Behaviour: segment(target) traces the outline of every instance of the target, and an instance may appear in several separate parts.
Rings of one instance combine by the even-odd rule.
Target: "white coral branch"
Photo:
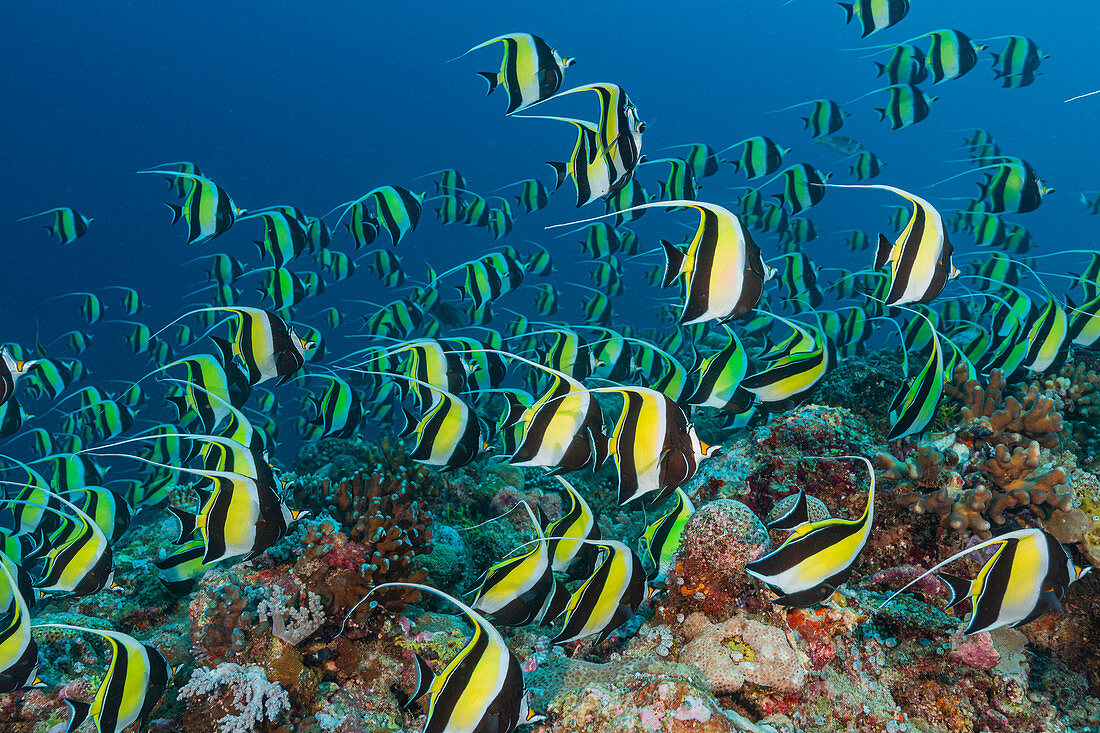
[[[221,663],[216,668],[200,667],[195,670],[186,684],[181,687],[177,699],[182,701],[188,698],[206,698],[221,687],[229,687],[233,694],[232,705],[237,711],[224,716],[219,722],[219,733],[251,733],[257,724],[265,720],[276,722],[281,712],[290,710],[289,694],[276,682],[267,681],[263,668],[256,666],[243,667],[232,663]]]
[[[257,608],[257,614],[261,620],[270,620],[272,627],[272,634],[286,643],[295,646],[317,631],[326,619],[320,595],[306,591],[303,605],[290,608],[281,587],[275,587],[270,597],[260,602]],[[299,602],[303,600],[300,595]]]

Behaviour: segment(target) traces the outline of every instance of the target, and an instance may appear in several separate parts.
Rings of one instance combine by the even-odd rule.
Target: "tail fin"
[[[568,171],[567,164],[563,162],[557,162],[547,161],[546,163],[554,169],[556,175],[555,192],[562,184],[568,175]]]
[[[685,257],[684,253],[679,250],[666,240],[662,239],[661,242],[666,258],[666,265],[662,282],[662,287],[667,287],[671,285],[682,270]]]
[[[166,203],[164,205],[171,209],[173,213],[173,218],[171,224],[176,224],[180,219],[182,215],[182,206],[178,205],[170,204]]]
[[[846,3],[840,2],[839,4],[844,10],[846,14],[846,18],[845,23],[847,24],[851,22],[854,16],[854,3]]]
[[[496,72],[477,72],[479,76],[483,77],[487,83],[488,87],[486,95],[490,95],[497,87],[499,83],[499,74]]]

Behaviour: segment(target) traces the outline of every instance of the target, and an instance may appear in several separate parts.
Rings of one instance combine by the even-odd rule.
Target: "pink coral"
[[[559,519],[562,512],[561,497],[555,494],[546,494],[536,489],[526,492],[510,485],[502,488],[494,495],[491,501],[491,506],[495,514],[499,515],[511,509],[522,501],[526,501],[532,508],[541,507],[545,515],[551,520]],[[527,521],[520,515],[520,521]]]
[[[951,640],[953,648],[949,655],[950,658],[974,669],[985,670],[993,669],[999,662],[1001,657],[995,649],[989,632],[983,632],[969,636],[965,636],[960,632],[952,636]]]
[[[682,533],[679,560],[675,567],[673,592],[687,599],[702,601],[701,610],[716,616],[726,616],[734,606],[745,605],[739,600],[755,586],[743,571],[746,564],[766,554],[770,546],[768,531],[747,505],[735,500],[718,499],[699,508],[687,523]]]

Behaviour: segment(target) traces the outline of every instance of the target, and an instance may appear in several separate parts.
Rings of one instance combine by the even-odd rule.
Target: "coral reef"
[[[430,551],[432,536],[432,517],[422,500],[418,500],[419,487],[406,476],[379,471],[356,471],[351,477],[335,482],[326,478],[316,487],[315,494],[327,503],[330,519],[307,523],[300,555],[294,565],[294,575],[305,580],[306,586],[321,597],[326,612],[333,616],[348,611],[372,587],[390,581],[421,582],[427,577],[427,570],[413,567],[415,558]],[[416,596],[414,591],[402,596],[387,594],[386,603],[395,606]]]
[[[231,663],[223,663],[212,669],[201,667],[194,670],[188,682],[181,687],[178,694],[178,700],[193,700],[188,706],[188,714],[210,718],[217,723],[217,730],[221,733],[249,733],[265,721],[277,722],[282,714],[291,709],[288,696],[278,683],[268,682],[263,669],[257,666],[242,667]]]
[[[942,526],[963,535],[973,533],[984,539],[1021,507],[1037,511],[1040,518],[1048,520],[1052,511],[1069,511],[1076,500],[1065,468],[1054,463],[1063,459],[1049,450],[1057,446],[1065,425],[1053,398],[1040,393],[1034,384],[1019,398],[1007,394],[1003,371],[995,370],[985,385],[967,377],[965,368],[959,367],[947,392],[960,403],[959,417],[964,421],[943,436],[919,445],[900,458],[883,451],[875,456],[882,477],[895,485],[897,500],[915,513],[937,515]]]
[[[731,733],[735,731],[753,731],[759,733],[774,733],[776,729],[768,725],[759,726],[740,715],[726,709],[709,693],[693,667],[684,664],[633,659],[599,664],[575,659],[561,658],[528,673],[526,678],[538,707],[547,711],[554,721],[549,730],[555,733],[584,730],[605,733],[625,733],[637,731],[662,731],[668,733]]]
[[[682,629],[688,641],[680,651],[679,661],[696,666],[701,672],[710,691],[716,694],[729,694],[737,692],[746,684],[781,692],[792,693],[800,691],[805,683],[807,674],[799,653],[784,631],[738,614],[720,623],[713,623],[701,613],[695,613],[685,619]]]
[[[729,499],[717,499],[699,508],[688,521],[683,530],[678,558],[668,580],[672,595],[668,605],[683,612],[688,608],[698,608],[708,613],[725,615],[738,606],[738,599],[747,595],[754,583],[744,572],[745,565],[765,554],[770,548],[768,532],[756,515],[744,503]]]
[[[879,405],[803,405],[737,435],[684,486],[697,508],[685,526],[669,581],[609,640],[554,647],[548,642],[562,626],[500,629],[521,663],[538,721],[532,733],[623,732],[703,733],[1080,731],[1100,729],[1100,660],[1092,640],[1100,638],[1100,604],[1091,575],[1070,587],[1062,600],[1064,615],[1049,614],[1018,628],[963,636],[965,605],[948,611],[949,588],[923,569],[1003,527],[1042,526],[1071,547],[1076,560],[1100,559],[1100,479],[1078,464],[1075,423],[1091,406],[1094,371],[1069,366],[1055,377],[1012,387],[996,372],[987,380],[954,379],[937,420],[937,430],[922,440],[886,444]],[[562,514],[562,495],[555,479],[483,459],[440,476],[408,462],[402,443],[324,440],[303,449],[296,464],[295,501],[311,511],[280,543],[252,561],[209,570],[186,599],[146,591],[156,572],[140,559],[172,538],[171,524],[140,515],[116,550],[119,589],[65,603],[44,601],[35,619],[126,630],[154,643],[173,664],[184,664],[157,709],[151,730],[349,733],[421,730],[427,703],[401,708],[416,684],[415,653],[439,674],[471,640],[472,627],[446,603],[403,590],[378,595],[344,619],[370,589],[389,581],[425,582],[459,597],[487,567],[536,535],[521,501],[554,520]],[[764,527],[805,492],[811,519],[852,518],[864,511],[869,481],[862,462],[828,456],[877,456],[879,478],[874,527],[849,580],[828,602],[808,608],[783,608],[743,567],[782,543],[789,533]],[[58,696],[89,701],[110,658],[97,640],[51,631],[41,672],[54,689],[0,697],[4,731],[46,733],[68,719]],[[567,477],[596,512],[604,538],[638,537],[655,512],[616,504],[613,473],[608,468]],[[855,361],[829,384],[838,401],[854,383],[891,391],[884,375],[897,357],[891,354]],[[958,574],[973,577],[985,555],[961,561]],[[572,592],[584,580],[558,575]],[[915,580],[909,591],[886,603],[893,591]]]

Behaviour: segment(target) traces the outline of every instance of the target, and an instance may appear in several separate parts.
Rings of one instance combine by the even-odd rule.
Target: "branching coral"
[[[317,493],[335,521],[325,520],[310,525],[302,539],[305,548],[294,567],[294,572],[308,588],[320,594],[330,616],[350,608],[372,587],[390,581],[423,582],[427,571],[412,568],[414,557],[431,551],[432,517],[417,496],[418,487],[405,475],[384,473],[379,469],[366,474],[360,471],[350,478],[335,482],[325,479],[317,488]],[[388,605],[399,605],[412,599],[414,594],[393,593],[384,597]]]
[[[227,705],[225,700],[219,700],[218,705],[224,713],[218,720],[220,733],[248,733],[254,730],[256,724],[266,721],[276,722],[282,712],[290,711],[290,702],[286,691],[277,683],[268,681],[262,668],[255,666],[244,667],[230,663],[223,663],[212,669],[204,667],[197,668],[187,683],[180,688],[178,700],[197,698],[208,713],[212,708],[210,703],[219,689],[227,688],[233,698]]]
[[[978,421],[978,425],[968,426],[964,432],[983,442],[1014,447],[1036,441],[1043,447],[1050,448],[1056,446],[1064,426],[1062,416],[1058,411],[1054,399],[1041,393],[1036,385],[1031,385],[1019,400],[1014,396],[1004,396],[1006,385],[1004,373],[1000,370],[993,371],[985,388],[977,379],[968,379],[965,366],[960,365],[954,372],[952,383],[945,385],[945,393],[962,401],[961,417],[969,421]]]
[[[1090,461],[1100,454],[1100,376],[1097,372],[1097,358],[1095,354],[1086,352],[1076,352],[1074,357],[1055,374],[1048,374],[1032,382],[1034,386],[1055,400],[1066,419],[1071,423],[1073,436],[1083,450],[1082,457]]]
[[[888,453],[879,453],[876,457],[877,466],[887,478],[905,482],[909,485],[924,487],[936,487],[953,472],[956,467],[969,455],[969,450],[966,446],[959,444],[945,447],[935,443],[925,443],[917,446],[905,459],[899,459]]]
[[[959,472],[944,470],[950,462],[937,463],[945,454],[927,446],[918,447],[916,462],[908,458],[904,463],[882,452],[876,458],[884,476],[913,485],[914,490],[897,494],[898,502],[919,514],[931,513],[940,516],[942,525],[962,534],[971,530],[983,538],[989,538],[991,526],[1004,524],[1007,510],[1029,505],[1047,510],[1068,510],[1074,502],[1074,493],[1068,484],[1065,470],[1059,467],[1043,466],[1040,445],[1033,440],[1026,448],[1018,447],[1013,450],[1002,444],[995,446],[993,454],[964,465]],[[945,473],[947,477],[940,487],[925,491],[928,476],[939,477]]]
[[[977,379],[967,379],[965,368],[958,368],[947,392],[962,403],[960,414],[965,421],[954,432],[934,442],[919,445],[902,460],[885,452],[875,457],[882,476],[899,484],[898,502],[915,513],[939,515],[942,526],[963,534],[971,532],[988,539],[992,526],[1006,523],[1006,511],[1030,505],[1046,516],[1053,510],[1068,510],[1075,500],[1064,469],[1052,465],[1042,449],[1057,446],[1064,423],[1054,400],[1032,385],[1020,399],[1005,395],[1005,374],[995,369],[984,387]]]
[[[304,592],[300,595],[299,602],[304,604],[295,606],[289,605],[282,587],[276,587],[270,597],[260,602],[257,609],[258,616],[271,622],[273,635],[292,646],[296,646],[319,629],[326,619],[320,596],[311,592]]]

